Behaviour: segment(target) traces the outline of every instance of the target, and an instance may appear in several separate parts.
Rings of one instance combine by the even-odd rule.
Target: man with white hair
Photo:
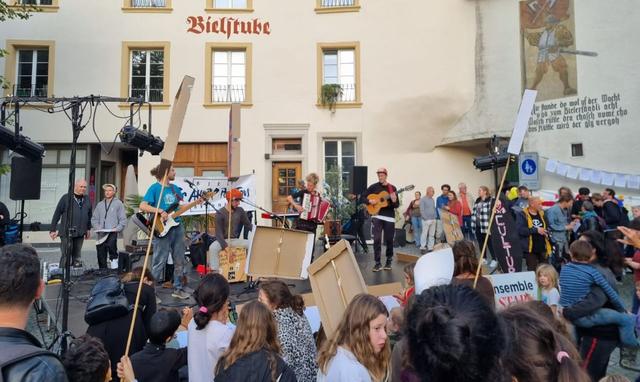
[[[115,185],[111,184],[104,184],[102,187],[105,198],[97,204],[91,220],[91,224],[98,236],[96,243],[97,256],[99,269],[107,269],[107,255],[110,259],[114,259],[118,257],[117,247],[117,234],[125,228],[127,221],[124,204],[115,195],[117,189]]]
[[[61,240],[61,250],[62,254],[60,262],[60,268],[64,267],[66,263],[65,254],[67,244],[69,229],[71,234],[72,260],[72,264],[75,268],[81,266],[80,260],[82,247],[84,239],[90,238],[92,207],[88,195],[85,195],[87,188],[87,183],[85,179],[80,179],[75,182],[71,205],[73,209],[71,224],[67,223],[68,198],[68,194],[64,194],[60,199],[54,212],[51,223],[49,235],[53,241],[59,236]],[[58,230],[58,221],[61,225]]]

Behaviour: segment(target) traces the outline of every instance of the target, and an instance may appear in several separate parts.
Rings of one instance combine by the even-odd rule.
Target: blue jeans
[[[618,326],[620,341],[624,346],[638,348],[640,344],[635,334],[636,320],[636,316],[632,314],[619,312],[612,309],[600,308],[589,316],[583,317],[575,321],[574,324],[581,327],[590,327],[602,325],[609,325],[613,324]]]
[[[468,216],[463,216],[463,224],[461,228],[462,231],[465,239],[467,240],[471,240],[471,241],[475,240],[475,236],[472,229],[471,220],[472,216],[470,215],[466,215]]]
[[[174,266],[174,288],[178,290],[182,289],[182,284],[181,277],[183,273],[185,261],[185,243],[184,239],[185,235],[183,225],[178,225],[169,231],[165,237],[153,239],[153,244],[152,275],[158,281],[163,280],[163,274],[169,254],[171,253]]]
[[[413,231],[413,235],[415,242],[416,246],[420,246],[420,239],[422,232],[422,221],[421,217],[417,216],[418,217],[412,215],[411,220]]]

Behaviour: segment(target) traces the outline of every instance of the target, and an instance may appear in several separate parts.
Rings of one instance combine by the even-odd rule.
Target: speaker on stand
[[[42,167],[42,159],[34,160],[17,155],[12,157],[11,164],[10,193],[10,200],[21,201],[20,220],[19,241],[22,242],[24,222],[24,206],[25,200],[40,200]]]
[[[367,166],[354,166],[350,174],[350,180],[349,188],[351,192],[356,198],[356,212],[353,216],[352,226],[356,228],[352,231],[356,237],[356,244],[355,249],[360,244],[365,252],[367,252],[366,241],[370,236],[370,220],[367,215],[361,202],[362,194],[363,196],[367,189]]]

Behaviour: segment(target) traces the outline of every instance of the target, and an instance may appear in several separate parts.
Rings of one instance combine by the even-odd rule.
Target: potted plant
[[[342,88],[340,84],[324,84],[321,89],[321,98],[320,103],[325,106],[328,106],[333,113],[335,110],[335,105],[341,97],[343,93]]]
[[[328,199],[331,204],[330,218],[325,221],[326,226],[336,226],[341,227],[342,222],[349,220],[355,211],[355,207],[353,203],[345,197],[343,188],[342,187],[342,169],[339,167],[331,167],[326,172],[323,184],[323,198]]]

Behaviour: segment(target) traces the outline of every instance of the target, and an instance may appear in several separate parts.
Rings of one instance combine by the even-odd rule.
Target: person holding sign
[[[243,197],[242,192],[235,188],[228,191],[225,196],[228,202],[228,206],[217,211],[215,219],[216,227],[216,239],[210,246],[210,266],[213,271],[219,271],[220,266],[219,257],[221,251],[226,250],[229,246],[234,247],[248,248],[249,241],[240,237],[243,227],[245,235],[252,230],[252,225],[245,210],[239,205]],[[228,221],[231,214],[231,222]],[[231,232],[228,231],[230,226]]]

